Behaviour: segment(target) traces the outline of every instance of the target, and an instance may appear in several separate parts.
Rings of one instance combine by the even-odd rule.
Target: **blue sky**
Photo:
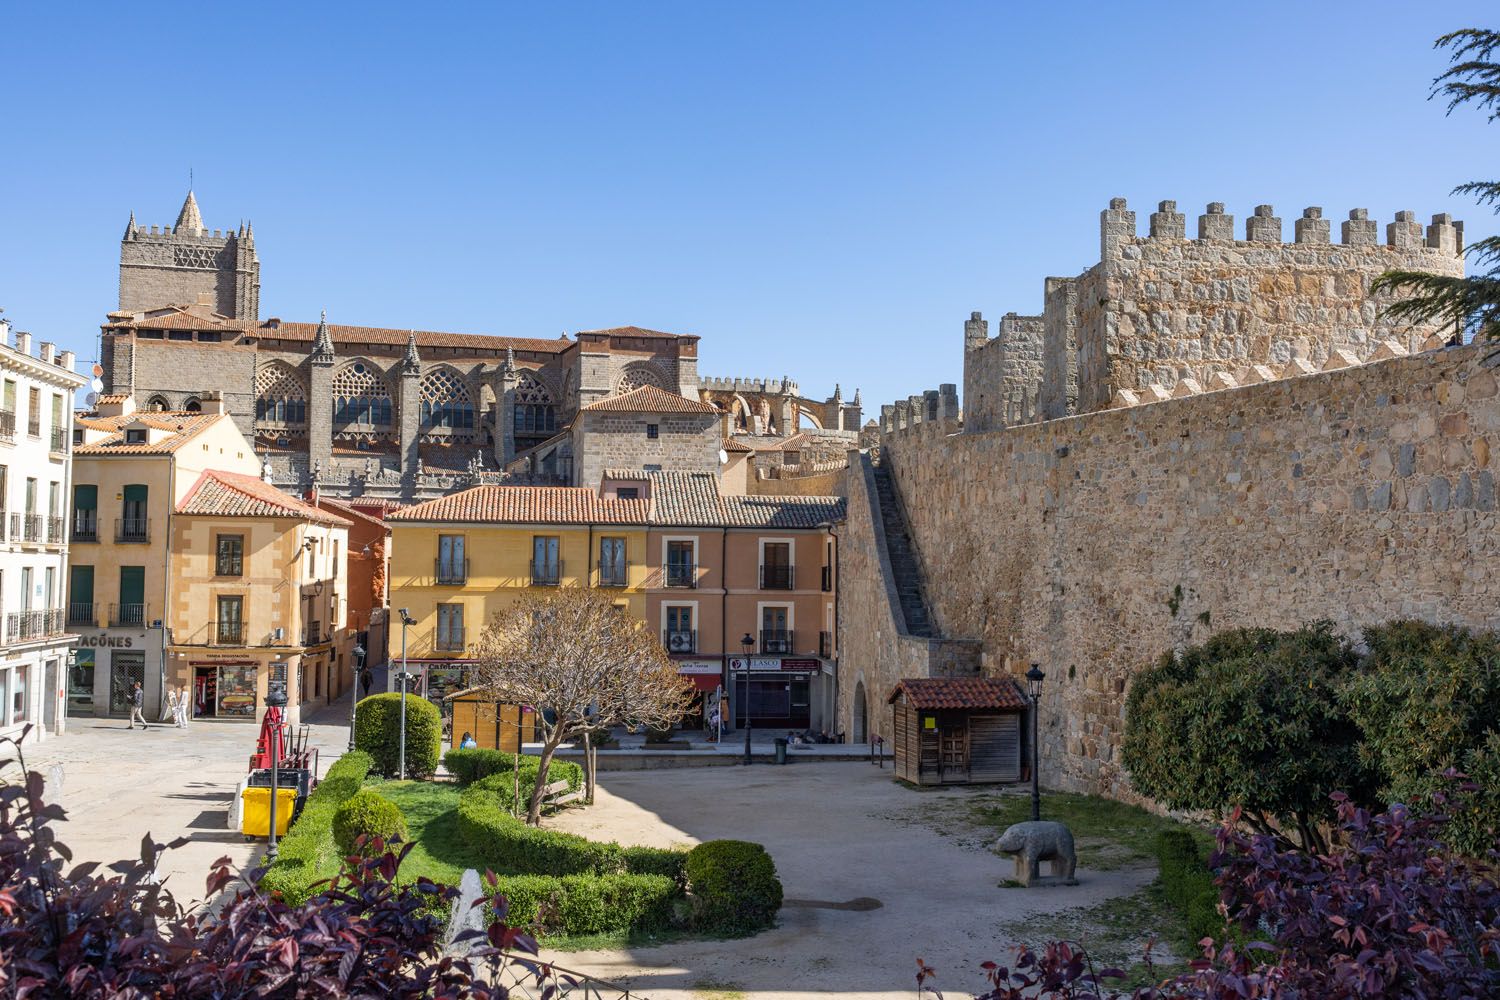
[[[1320,204],[1335,222],[1360,205],[1384,223],[1400,208],[1465,218],[1470,240],[1495,232],[1494,217],[1447,192],[1465,179],[1489,178],[1500,144],[1500,125],[1425,100],[1430,79],[1444,67],[1430,40],[1493,11],[1480,3],[1047,4],[833,3],[295,5],[7,4],[1,14],[0,304],[17,327],[93,356],[98,323],[116,305],[118,242],[131,209],[142,224],[173,222],[192,168],[207,226],[224,228],[252,218],[263,266],[262,315],[358,324],[531,336],[626,324],[700,334],[704,375],[793,375],[809,396],[862,387],[867,406],[961,378],[962,322],[970,310],[1040,312],[1043,277],[1077,273],[1098,258],[1098,214],[1112,196],[1127,196],[1142,226],[1158,199],[1175,198],[1191,220],[1214,200],[1242,219],[1257,203],[1274,203],[1287,231],[1303,206]]]

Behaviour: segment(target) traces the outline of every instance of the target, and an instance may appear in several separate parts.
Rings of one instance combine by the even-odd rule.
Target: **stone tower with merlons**
[[[133,312],[173,305],[209,304],[219,314],[231,319],[258,320],[260,264],[255,250],[253,228],[243,221],[237,230],[206,229],[194,194],[190,189],[175,224],[169,227],[139,226],[132,211],[121,245],[119,281],[119,310]]]

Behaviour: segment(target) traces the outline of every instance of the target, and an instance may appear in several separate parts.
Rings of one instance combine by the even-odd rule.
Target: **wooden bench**
[[[557,809],[582,800],[584,796],[582,792],[569,790],[569,786],[567,780],[558,780],[549,783],[543,790],[542,805],[547,808]]]

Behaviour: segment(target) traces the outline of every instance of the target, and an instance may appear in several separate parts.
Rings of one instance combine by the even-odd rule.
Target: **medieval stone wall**
[[[1000,320],[998,334],[994,339],[987,339],[987,323],[976,311],[965,324],[964,392],[963,401],[965,424],[976,430],[991,430],[1023,421],[1034,405],[1043,372],[1044,317],[1007,313]]]
[[[1500,367],[1485,364],[1482,346],[1453,348],[989,432],[956,434],[957,421],[897,419],[911,409],[892,410],[880,447],[904,501],[938,635],[983,641],[986,672],[1022,672],[1033,659],[1048,673],[1043,702],[1044,781],[1129,797],[1117,756],[1130,677],[1165,650],[1201,640],[1221,628],[1252,625],[1284,627],[1324,617],[1350,635],[1364,625],[1399,616],[1500,628],[1500,526],[1495,483],[1500,464]],[[879,672],[865,683],[888,691],[896,669],[911,669],[889,642],[889,612],[881,605],[870,517],[861,477],[850,476],[850,522],[841,539],[841,690],[850,691],[862,672]],[[845,703],[844,726],[852,727],[853,705]]]
[[[659,414],[632,412],[584,411],[573,425],[574,485],[597,487],[605,470],[611,468],[639,470],[652,466],[665,470],[719,474],[718,452],[721,446],[718,417],[713,414]],[[648,426],[656,426],[656,437],[649,436]]]

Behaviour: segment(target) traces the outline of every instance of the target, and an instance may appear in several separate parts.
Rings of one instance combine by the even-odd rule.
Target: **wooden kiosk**
[[[444,698],[453,712],[449,748],[458,748],[464,732],[471,733],[479,747],[501,750],[510,753],[520,753],[522,743],[535,741],[535,715],[519,706],[497,702],[483,690],[467,689],[452,693]]]
[[[927,785],[1019,782],[1022,778],[1024,720],[1030,704],[1016,681],[1006,678],[905,678],[894,687],[887,699],[893,710],[893,750],[896,776],[914,784]]]

